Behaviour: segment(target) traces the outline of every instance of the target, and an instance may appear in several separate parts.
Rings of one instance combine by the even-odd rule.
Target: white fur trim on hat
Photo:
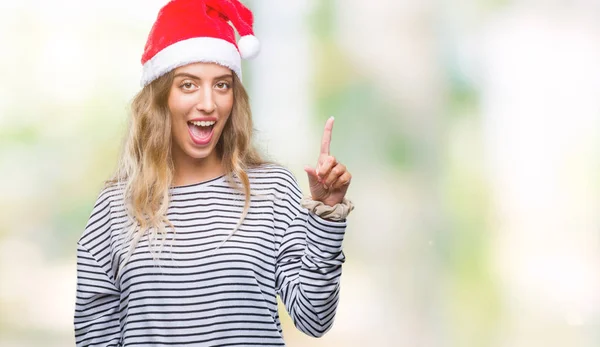
[[[157,78],[174,69],[189,64],[199,62],[206,62],[215,63],[229,68],[234,71],[241,81],[242,76],[241,65],[241,57],[236,46],[229,42],[222,39],[207,37],[197,37],[177,42],[163,49],[143,65],[143,69],[141,81],[141,85],[145,86]]]

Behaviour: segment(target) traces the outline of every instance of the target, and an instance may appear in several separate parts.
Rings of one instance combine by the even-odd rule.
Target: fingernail
[[[327,191],[328,190],[328,186],[326,185],[324,185],[324,187]]]

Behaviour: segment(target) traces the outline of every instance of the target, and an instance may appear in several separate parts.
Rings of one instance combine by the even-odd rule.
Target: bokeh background
[[[346,254],[340,304],[334,328],[322,339],[309,338],[296,331],[287,317],[283,318],[288,346],[388,346],[465,347],[600,346],[600,0],[369,0],[245,0],[255,13],[255,28],[263,49],[258,58],[245,64],[245,81],[251,96],[259,145],[269,157],[292,169],[307,193],[307,180],[302,166],[316,162],[323,124],[328,117],[335,116],[332,152],[354,175],[349,195],[357,207],[351,216],[344,245]],[[38,0],[0,1],[0,346],[73,346],[72,319],[75,290],[75,249],[101,185],[114,169],[126,123],[129,102],[139,89],[140,59],[148,30],[165,0]]]

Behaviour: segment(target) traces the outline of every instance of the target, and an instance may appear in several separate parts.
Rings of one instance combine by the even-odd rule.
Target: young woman
[[[248,97],[241,82],[241,58],[253,57],[258,51],[258,43],[252,32],[252,13],[236,0],[173,0],[162,8],[149,36],[143,57],[142,89],[133,101],[129,130],[118,170],[99,195],[77,249],[77,293],[75,313],[75,338],[78,346],[155,346],[178,345],[215,346],[284,345],[276,297],[280,296],[296,327],[310,336],[320,337],[332,326],[339,298],[341,267],[345,259],[342,248],[347,216],[354,206],[345,197],[351,178],[349,171],[329,153],[333,120],[326,122],[317,168],[306,167],[311,196],[303,198],[295,177],[286,168],[264,161],[251,144],[252,122]],[[231,22],[241,36],[237,45]]]

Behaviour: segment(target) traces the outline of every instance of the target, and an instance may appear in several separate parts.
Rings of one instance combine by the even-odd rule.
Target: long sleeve
[[[74,325],[76,345],[81,346],[103,347],[110,346],[121,346],[121,337],[119,317],[120,293],[106,267],[103,267],[98,254],[91,251],[97,248],[98,240],[107,240],[110,227],[110,203],[107,194],[103,191],[98,199],[87,225],[84,234],[77,245],[77,275],[76,298],[74,317]]]
[[[346,221],[339,222],[327,221],[309,212],[300,206],[301,193],[294,179],[290,192],[278,205],[279,211],[277,221],[283,233],[278,244],[276,270],[276,289],[281,298],[296,327],[303,332],[314,337],[321,337],[332,327],[339,299],[340,280],[342,268],[345,258],[342,248],[342,243],[346,226]]]
[[[76,346],[120,346],[119,301],[119,292],[109,277],[88,250],[78,244],[77,255],[77,293],[74,319]]]

